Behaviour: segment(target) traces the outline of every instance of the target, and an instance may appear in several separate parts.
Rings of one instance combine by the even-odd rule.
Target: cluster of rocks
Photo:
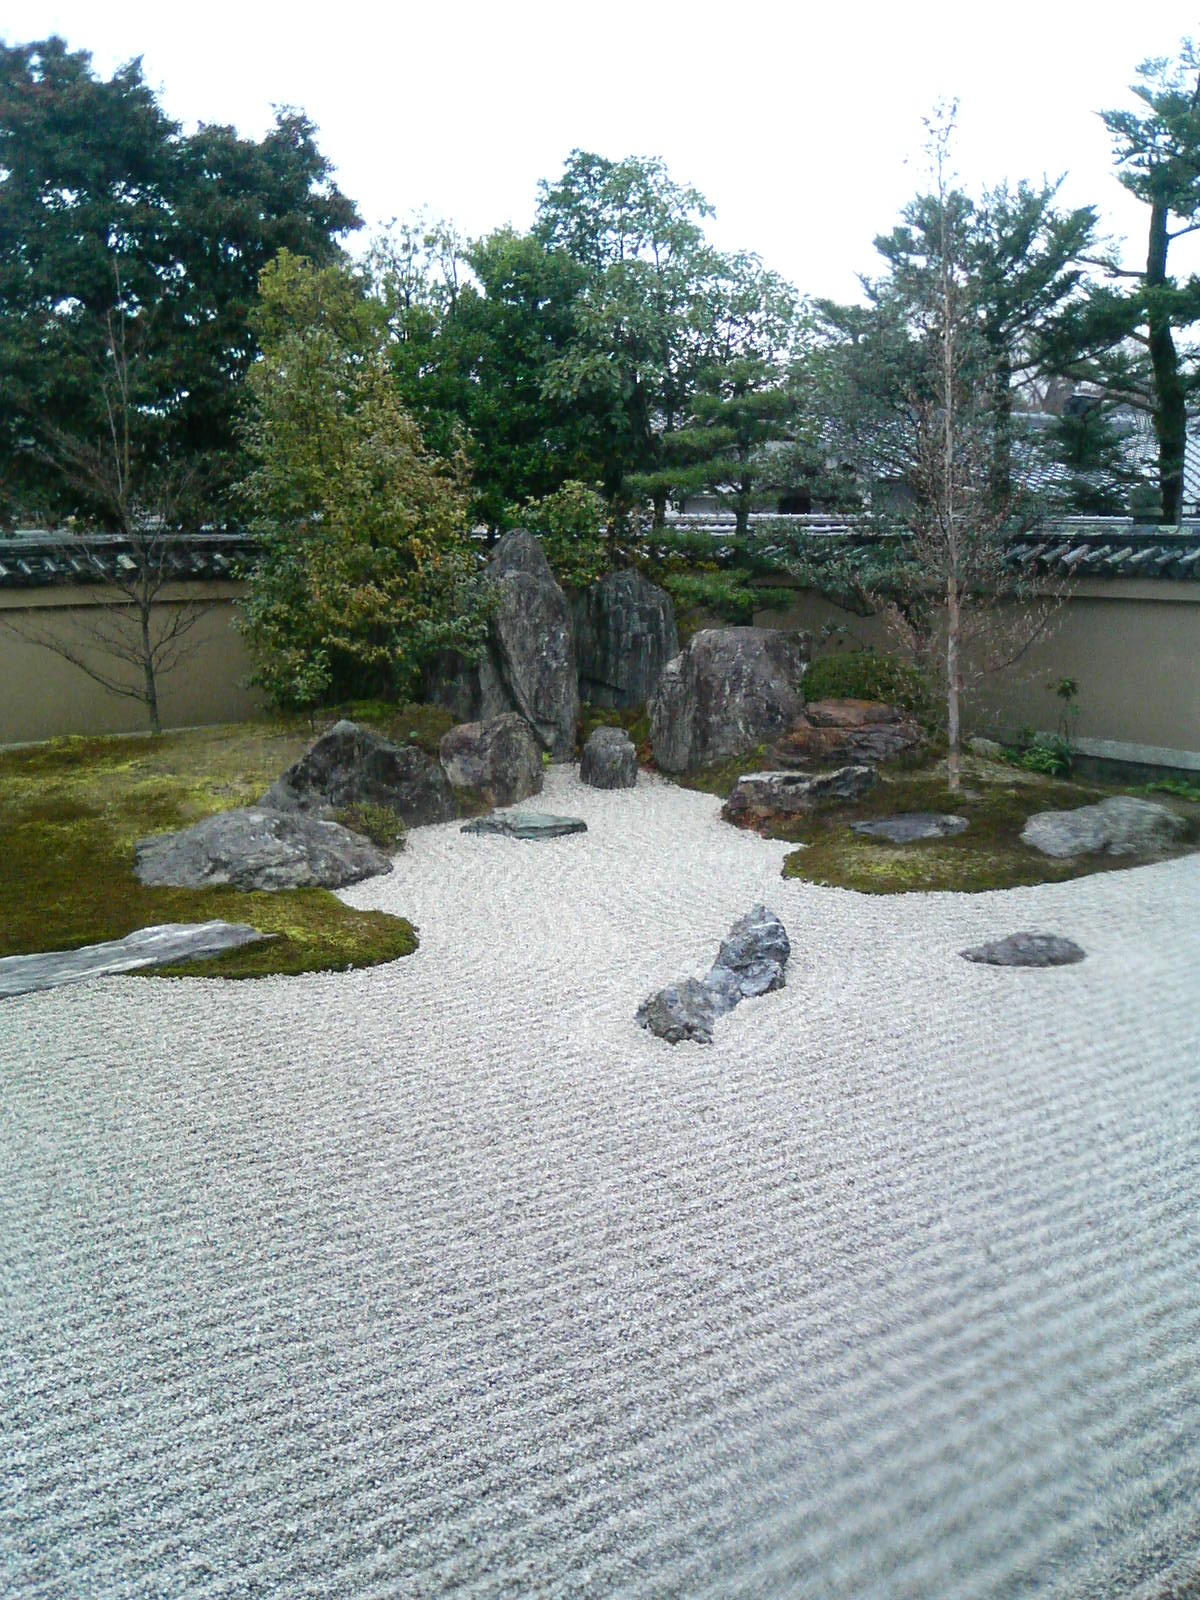
[[[573,752],[582,698],[611,710],[644,705],[654,692],[666,663],[678,653],[678,636],[671,597],[636,572],[615,572],[592,584],[571,602],[557,582],[537,538],[518,529],[500,539],[486,568],[495,595],[485,651],[476,663],[451,655],[440,658],[426,678],[426,696],[466,720],[483,720],[514,711],[529,724],[541,748],[555,759],[567,759]]]
[[[453,728],[442,739],[437,760],[415,745],[398,745],[350,721],[339,721],[272,785],[258,805],[217,814],[188,829],[144,838],[137,846],[136,876],[147,885],[186,887],[229,886],[247,890],[278,890],[311,887],[342,887],[392,870],[391,858],[368,839],[337,821],[338,814],[367,806],[385,809],[408,827],[450,820],[459,814],[458,788],[490,806],[509,806],[540,791],[543,783],[542,753],[526,721],[512,713],[490,719]]]
[[[791,953],[790,941],[781,921],[761,904],[733,925],[708,974],[703,979],[687,978],[659,990],[644,1001],[635,1015],[637,1023],[673,1045],[683,1041],[711,1044],[714,1020],[735,1008],[744,999],[781,989],[785,983],[785,968]]]

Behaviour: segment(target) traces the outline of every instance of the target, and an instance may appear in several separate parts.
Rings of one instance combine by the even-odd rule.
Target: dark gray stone
[[[623,571],[607,575],[583,591],[573,603],[575,642],[581,699],[604,708],[629,708],[646,704],[655,691],[666,663],[680,652],[673,602],[670,595],[637,572]]]
[[[1184,820],[1162,804],[1129,796],[1114,796],[1095,804],[1067,810],[1049,811],[1036,814],[1027,821],[1021,835],[1022,841],[1044,854],[1059,858],[1085,854],[1103,854],[1111,856],[1150,854],[1168,847],[1182,838],[1187,829]]]
[[[636,748],[624,729],[614,727],[599,727],[593,731],[583,749],[580,770],[581,782],[602,789],[633,788],[636,784],[638,765]]]
[[[586,832],[588,827],[582,819],[530,811],[513,811],[475,819],[463,825],[462,833],[499,835],[522,840],[539,840]]]
[[[516,709],[531,726],[541,746],[558,759],[567,759],[574,749],[580,706],[570,607],[555,579],[538,540],[520,529],[501,538],[488,565],[488,573],[496,587],[498,598],[490,629],[489,656],[480,667],[484,717],[496,710]],[[501,695],[509,699],[507,707],[494,704]]]
[[[878,780],[875,769],[868,766],[849,766],[830,772],[812,774],[790,771],[747,774],[740,777],[722,809],[722,817],[738,826],[757,828],[775,821],[810,813],[823,805],[856,801],[872,791]]]
[[[277,890],[312,887],[340,887],[393,870],[391,860],[366,839],[334,822],[305,813],[255,807],[219,813],[186,830],[152,836],[137,843],[136,876],[151,886],[202,887],[226,885],[247,890]]]
[[[568,759],[574,750],[580,707],[571,610],[536,537],[518,529],[499,539],[486,570],[494,586],[496,603],[485,651],[479,660],[471,663],[452,653],[440,657],[425,674],[422,687],[426,698],[453,711],[462,721],[487,720],[514,711],[527,721],[540,745],[557,759]]]
[[[649,705],[652,744],[657,764],[663,771],[676,772],[701,767],[747,753],[763,741],[775,738],[793,724],[804,707],[802,681],[808,655],[808,640],[803,635],[762,628],[740,627],[699,631],[682,652],[666,664]]]
[[[514,712],[485,720],[466,723],[450,729],[440,742],[439,754],[446,776],[455,788],[468,790],[490,807],[507,806],[540,792],[544,781],[544,769],[541,750],[528,724]]]
[[[145,927],[120,939],[69,950],[0,958],[0,998],[45,990],[91,978],[214,957],[226,951],[276,937],[244,924],[211,921],[197,924],[167,924]]]
[[[655,992],[638,1007],[634,1021],[672,1044],[683,1041],[711,1044],[714,1019],[734,1009],[744,999],[774,991],[785,986],[785,967],[790,955],[790,942],[780,920],[760,905],[736,922],[721,945],[716,959],[705,979],[686,978]]]
[[[276,810],[310,812],[328,815],[345,808],[365,803],[388,808],[409,826],[451,820],[457,813],[451,786],[439,764],[416,745],[397,746],[373,731],[347,720],[339,721],[272,785],[259,804]]]
[[[882,819],[852,822],[851,827],[854,832],[866,837],[880,838],[899,844],[956,836],[966,831],[969,826],[968,819],[958,815],[915,812],[898,814]]]
[[[1023,931],[959,952],[963,958],[972,962],[999,966],[1040,968],[1073,964],[1085,960],[1086,952],[1073,941],[1054,935],[1028,931]]]

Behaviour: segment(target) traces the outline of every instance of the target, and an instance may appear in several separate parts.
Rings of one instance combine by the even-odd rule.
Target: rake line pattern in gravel
[[[344,897],[413,916],[423,940],[416,957],[367,972],[243,983],[108,980],[7,1002],[0,1012],[0,1590],[26,1596],[877,1596],[881,1599],[1182,1594],[1200,1556],[1200,858],[996,896],[868,899],[778,878],[783,849],[720,824],[715,801],[641,777],[636,792],[594,792],[555,768],[540,803],[585,817],[589,833],[537,846],[461,835],[453,825],[415,831],[395,873]],[[787,987],[718,1022],[714,1047],[668,1047],[632,1025],[648,990],[708,966],[729,923],[760,899],[782,917],[794,943]],[[970,967],[959,948],[1026,925],[1075,936],[1090,952],[1082,966],[1034,973]]]

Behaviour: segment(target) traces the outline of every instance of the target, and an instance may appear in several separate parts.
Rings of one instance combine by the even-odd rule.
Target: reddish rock
[[[814,770],[834,765],[876,765],[921,748],[922,732],[915,720],[890,705],[863,700],[845,699],[812,702],[775,746],[773,756],[780,768],[790,770]]]

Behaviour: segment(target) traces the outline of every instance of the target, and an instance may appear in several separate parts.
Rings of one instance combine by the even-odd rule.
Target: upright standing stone
[[[653,749],[658,767],[673,772],[701,767],[744,754],[763,741],[774,738],[794,723],[804,706],[802,682],[808,656],[808,641],[804,635],[753,626],[698,631],[684,650],[667,664],[649,708]]]
[[[636,748],[624,730],[618,727],[598,727],[591,734],[582,753],[580,776],[582,782],[592,787],[604,789],[633,788],[636,783],[638,765]]]
[[[516,709],[530,725],[541,746],[558,759],[567,759],[574,749],[580,706],[570,610],[562,590],[556,582],[538,539],[519,529],[500,539],[487,570],[497,590],[497,607],[492,619],[489,644],[490,661],[481,665],[481,683],[484,687],[483,716],[489,716],[496,709]],[[508,697],[510,708],[494,705],[501,695]]]
[[[490,807],[507,806],[541,791],[544,779],[542,754],[527,722],[514,712],[496,717],[455,726],[443,736],[439,748],[442,765],[451,784],[456,788],[470,791]]]
[[[635,571],[620,571],[606,576],[586,588],[574,601],[575,644],[582,700],[606,708],[629,708],[645,705],[654,693],[666,663],[678,654],[679,646],[673,602],[669,594]]]

